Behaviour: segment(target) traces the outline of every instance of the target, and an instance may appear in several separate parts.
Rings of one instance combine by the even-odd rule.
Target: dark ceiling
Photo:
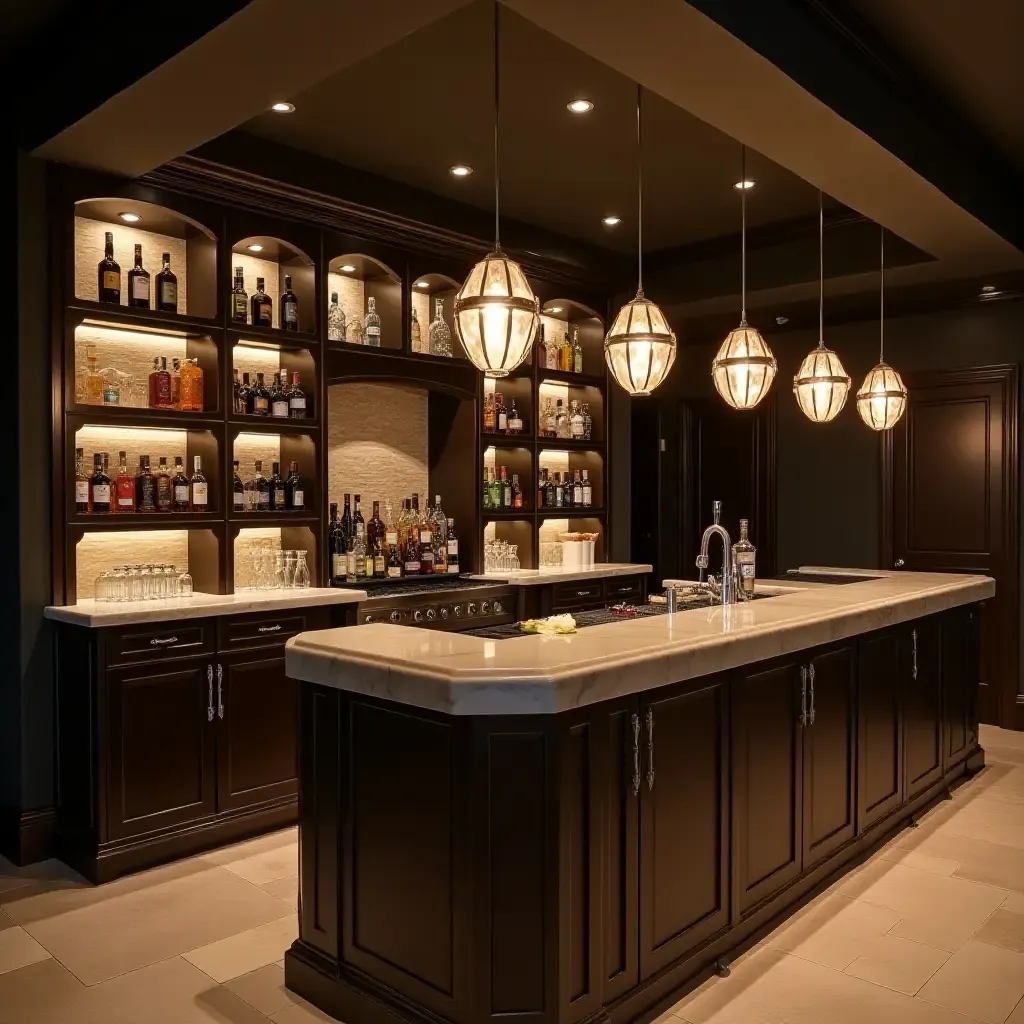
[[[488,210],[493,208],[492,52],[492,2],[480,0],[424,28],[366,60],[289,99],[297,106],[291,115],[263,114],[242,126],[246,132]],[[501,124],[502,211],[508,217],[623,252],[636,251],[635,86],[632,81],[506,9],[501,18],[502,105]],[[736,233],[739,225],[739,197],[732,184],[740,178],[740,146],[735,140],[654,94],[644,93],[645,250],[660,249]],[[748,176],[758,183],[748,194],[749,223],[761,225],[815,216],[818,194],[811,185],[757,153],[748,153]],[[582,96],[595,102],[595,110],[582,116],[567,112],[566,102]],[[466,179],[452,179],[447,169],[456,162],[471,165],[475,173]],[[623,219],[614,230],[601,224],[608,213]]]

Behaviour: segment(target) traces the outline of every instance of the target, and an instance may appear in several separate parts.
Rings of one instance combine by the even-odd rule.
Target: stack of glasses
[[[311,587],[311,582],[305,550],[287,550],[275,549],[269,539],[252,543],[244,557],[239,559],[236,566],[237,580],[237,589],[244,590],[298,589]]]
[[[96,578],[94,593],[96,602],[118,602],[189,598],[193,596],[193,581],[189,572],[181,572],[172,564],[132,564],[105,571]]]
[[[500,540],[485,543],[485,556],[484,560],[485,572],[500,572],[519,571],[520,563],[517,553],[517,545]]]

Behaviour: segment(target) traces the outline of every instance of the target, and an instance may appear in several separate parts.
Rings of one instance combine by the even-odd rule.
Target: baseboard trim
[[[51,807],[28,810],[7,806],[0,806],[0,854],[19,867],[48,859],[54,855],[56,826],[56,809]]]

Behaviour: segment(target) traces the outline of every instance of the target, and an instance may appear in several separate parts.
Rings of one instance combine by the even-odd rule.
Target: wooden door
[[[866,636],[858,644],[858,832],[861,832],[899,807],[903,801],[903,737],[901,721],[901,635],[899,631],[892,630]]]
[[[856,821],[855,815],[856,711],[855,648],[850,644],[815,656],[808,665],[808,715],[803,741],[803,866],[804,870],[854,837]]]
[[[906,415],[886,441],[885,477],[883,481],[883,552],[889,566],[917,571],[979,573],[995,577],[997,594],[982,616],[980,720],[1011,728],[1019,727],[1017,697],[1019,692],[1018,667],[1017,462],[1018,370],[1017,366],[996,366],[943,373],[930,373],[907,377],[909,403]]]
[[[801,664],[795,657],[761,670],[738,675],[734,680],[732,709],[733,731],[732,767],[734,872],[736,877],[734,895],[737,911],[742,914],[776,892],[800,873],[802,866],[802,787]]]
[[[298,791],[298,685],[286,675],[283,648],[220,657],[216,670],[218,793],[218,811],[232,810],[295,797]]]
[[[977,648],[979,632],[978,611],[975,607],[954,609],[944,614],[942,623],[943,707],[943,769],[947,771],[965,759],[978,744],[977,668],[978,664]]]
[[[215,728],[209,714],[213,709],[213,667],[207,659],[187,659],[165,665],[108,671],[107,721],[109,730],[107,788],[107,839],[119,839],[171,828],[213,815],[215,808]]]
[[[934,616],[914,623],[901,630],[901,674],[904,688],[903,717],[904,755],[904,799],[908,800],[927,789],[941,778],[943,771],[942,630],[940,617]]]
[[[681,689],[660,699],[641,704],[642,760],[640,807],[640,975],[645,979],[679,958],[729,923],[727,757],[728,735],[727,688],[722,678],[698,689]]]

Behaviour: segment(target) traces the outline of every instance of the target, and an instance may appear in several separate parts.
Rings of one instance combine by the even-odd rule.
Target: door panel
[[[942,638],[941,621],[937,616],[917,622],[902,632],[901,674],[904,685],[904,794],[907,801],[937,782],[942,776],[943,738],[942,687]]]
[[[862,831],[900,806],[903,798],[901,703],[901,634],[894,630],[864,637],[859,644],[858,678],[858,833]]]
[[[978,740],[978,709],[976,705],[976,651],[979,611],[975,608],[960,608],[946,613],[943,617],[942,628],[943,668],[943,769],[947,771],[963,760],[976,747]]]
[[[848,645],[815,657],[811,663],[815,672],[809,684],[808,706],[810,718],[804,731],[803,792],[803,866],[804,870],[855,836],[855,791],[854,784],[856,704],[855,659],[854,646]]]

